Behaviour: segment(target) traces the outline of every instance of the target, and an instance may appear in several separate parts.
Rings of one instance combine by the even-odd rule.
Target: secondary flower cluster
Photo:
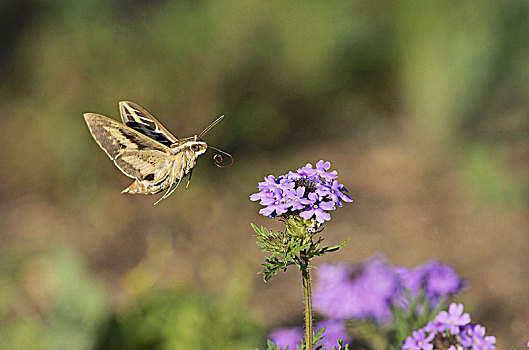
[[[413,332],[404,342],[402,349],[415,350],[432,350],[436,349],[461,350],[494,350],[496,339],[494,336],[485,336],[485,327],[478,324],[474,325],[470,325],[470,315],[467,313],[463,313],[463,305],[452,303],[449,307],[448,311],[441,311],[434,320],[428,323],[425,327]]]
[[[264,206],[258,213],[271,218],[289,213],[296,214],[306,220],[315,220],[320,225],[331,218],[328,212],[342,206],[342,202],[352,202],[351,198],[346,194],[347,190],[344,185],[336,180],[338,176],[336,170],[328,171],[331,167],[330,163],[320,160],[314,168],[310,163],[294,172],[290,172],[277,178],[272,175],[265,177],[263,182],[258,183],[259,192],[252,194],[249,200],[258,201]]]
[[[329,344],[336,344],[336,339],[341,338],[348,342],[350,338],[345,329],[345,320],[372,320],[382,325],[388,325],[393,319],[392,308],[398,307],[407,308],[409,302],[408,297],[417,298],[422,293],[432,308],[438,305],[441,300],[445,300],[467,287],[467,282],[459,277],[451,266],[436,261],[432,261],[412,269],[400,266],[391,266],[382,256],[375,256],[359,266],[355,266],[348,264],[321,264],[315,271],[317,280],[314,286],[313,295],[313,308],[326,319],[319,328],[324,325],[328,327],[324,335]],[[298,328],[277,329],[270,335],[270,339],[280,345],[282,350],[287,344],[292,349],[299,343],[302,336],[302,330]]]
[[[412,269],[399,266],[391,266],[382,257],[378,256],[369,260],[361,266],[355,266],[344,264],[324,264],[315,269],[317,281],[314,288],[313,303],[315,310],[331,319],[353,319],[360,320],[371,319],[380,324],[386,324],[392,321],[392,307],[408,308],[408,297],[415,298],[422,292],[432,308],[438,305],[441,300],[445,300],[465,288],[467,283],[459,277],[452,267],[435,260]]]

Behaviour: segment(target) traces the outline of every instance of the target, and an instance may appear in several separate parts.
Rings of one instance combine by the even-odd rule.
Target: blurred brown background
[[[324,233],[331,244],[352,237],[346,248],[319,261],[359,262],[378,252],[386,255],[392,263],[413,266],[435,257],[452,265],[472,286],[460,296],[474,321],[486,325],[488,334],[498,336],[497,348],[522,347],[529,338],[529,3],[525,1],[312,1],[269,1],[5,0],[0,3],[0,109],[2,133],[0,140],[0,241],[0,349],[249,349],[262,346],[268,329],[302,322],[301,285],[296,271],[288,271],[265,284],[257,273],[263,258],[253,239],[250,222],[271,227],[277,223],[258,215],[259,205],[247,200],[265,174],[279,175],[320,159],[330,161],[356,201],[335,212]],[[235,166],[216,169],[209,153],[200,158],[189,189],[181,188],[154,208],[157,197],[119,194],[131,181],[119,172],[91,138],[81,113],[95,112],[119,119],[117,102],[128,99],[142,105],[179,138],[196,134],[222,113],[227,117],[206,135],[209,143],[234,154]]]

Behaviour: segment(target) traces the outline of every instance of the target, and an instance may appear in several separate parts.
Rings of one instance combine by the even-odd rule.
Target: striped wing
[[[97,143],[114,162],[121,171],[128,176],[142,181],[146,181],[154,183],[161,181],[166,176],[172,161],[169,148],[142,134],[110,118],[100,115],[87,112],[84,116],[91,133]]]
[[[134,103],[127,101],[121,101],[119,104],[120,113],[124,124],[156,141],[169,147],[170,146],[179,140],[167,130],[161,123],[142,107]]]

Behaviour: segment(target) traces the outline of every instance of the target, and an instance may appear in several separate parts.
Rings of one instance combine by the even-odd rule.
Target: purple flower
[[[318,283],[315,284],[313,292],[313,305],[315,310],[324,315],[330,318],[341,320],[356,317],[361,314],[362,306],[362,301],[358,299],[357,290],[351,278],[351,274],[355,271],[352,266],[344,264],[322,264],[316,271],[316,276]]]
[[[310,163],[294,172],[290,172],[277,178],[272,175],[267,176],[258,185],[259,192],[250,195],[250,200],[259,202],[265,207],[259,211],[263,216],[273,217],[283,215],[298,215],[306,220],[314,220],[320,224],[331,219],[329,212],[343,205],[341,201],[352,202],[351,198],[347,195],[345,187],[337,179],[337,171],[329,171],[331,163],[320,160],[314,169]]]
[[[382,324],[391,321],[391,298],[398,287],[398,280],[391,267],[381,257],[376,257],[366,262],[363,268],[355,270],[350,266],[342,264],[338,265],[322,265],[316,271],[317,282],[314,289],[313,298],[313,304],[316,311],[332,319],[373,319]]]
[[[375,256],[366,262],[362,274],[358,276],[356,283],[359,284],[362,291],[364,304],[364,311],[366,316],[375,320],[381,324],[386,324],[390,322],[392,318],[391,307],[391,301],[399,287],[398,279],[392,267],[387,263],[383,257],[379,256]]]
[[[328,349],[332,349],[337,346],[338,340],[341,339],[343,340],[344,344],[346,344],[351,341],[350,337],[347,333],[344,322],[340,320],[328,320],[320,322],[316,325],[315,329],[319,329],[326,328],[323,334],[324,338],[318,343],[324,346],[323,347]]]
[[[269,189],[277,186],[277,179],[272,175],[270,175],[265,177],[263,182],[259,182],[258,185],[258,189],[262,190],[265,189]]]
[[[265,177],[263,182],[259,182],[258,185],[260,192],[255,193],[250,196],[250,200],[255,201],[260,200],[262,205],[267,205],[276,200],[281,198],[282,192],[280,185],[277,181],[273,175],[268,175],[270,176]]]
[[[459,277],[453,268],[447,265],[434,260],[426,264],[412,269],[404,267],[396,267],[395,271],[400,278],[403,288],[407,290],[413,297],[417,297],[422,288],[430,304],[434,307],[438,305],[439,301],[457,293],[467,286],[467,282]],[[407,307],[408,301],[404,291],[400,291],[397,302],[403,309]]]
[[[334,289],[344,282],[349,281],[354,270],[352,266],[347,264],[323,264],[319,266],[315,271],[318,282],[316,286],[321,286],[330,288]]]
[[[442,331],[449,329],[451,334],[460,334],[460,326],[464,326],[470,323],[470,316],[467,312],[463,314],[463,305],[461,304],[452,303],[449,307],[449,312],[441,311],[435,319],[435,322],[440,323],[439,330]]]
[[[278,199],[271,201],[270,202],[267,207],[263,208],[259,211],[259,213],[265,216],[272,216],[272,217],[283,214],[283,213],[287,212],[288,208],[288,204],[284,203],[283,203]]]
[[[315,310],[329,318],[338,319],[372,319],[381,324],[386,324],[392,321],[392,306],[408,307],[407,298],[403,291],[407,286],[413,292],[411,297],[418,296],[420,288],[424,288],[426,277],[433,266],[448,266],[439,263],[422,265],[412,270],[401,267],[394,267],[387,263],[383,257],[378,256],[367,261],[360,267],[355,267],[343,264],[333,265],[323,265],[316,269],[316,282],[314,286],[313,301]],[[453,318],[458,315],[454,312],[455,304],[450,315],[444,311],[440,318],[429,323],[426,330],[433,331],[440,331],[448,329],[452,326]],[[460,315],[459,321],[466,321],[468,314]],[[448,297],[440,292],[439,297]],[[453,289],[449,288],[443,291],[446,292]],[[422,303],[417,307],[425,307]],[[460,325],[455,325],[456,329]]]
[[[313,168],[312,164],[308,163],[303,167],[298,169],[297,171],[300,175],[308,177],[315,177],[318,182],[322,182],[323,180],[327,181],[331,181],[337,178],[337,173],[335,170],[331,172],[326,171],[330,168],[330,162],[325,162],[321,160],[316,164],[316,168]]]
[[[418,330],[421,334],[413,332],[413,337],[408,337],[403,345],[403,349],[418,349],[413,341],[417,334],[421,335],[417,338],[424,338],[425,331],[429,333],[428,339],[435,338],[436,343],[443,343],[442,348],[448,347],[449,350],[463,349],[482,350],[494,350],[496,339],[494,336],[485,336],[485,328],[480,325],[469,325],[470,317],[467,313],[463,314],[463,305],[452,303],[449,307],[449,312],[441,311],[437,316],[433,322],[429,322],[426,326]],[[451,335],[445,333],[449,328]]]
[[[317,173],[316,170],[317,169],[314,169],[311,163],[307,163],[304,167],[297,169],[297,173],[302,176],[310,178],[311,177],[315,177]]]
[[[278,187],[283,191],[287,191],[292,190],[295,188],[295,183],[289,179],[287,178],[281,177]]]
[[[479,324],[472,327],[468,327],[465,332],[461,333],[461,345],[468,347],[472,347],[472,350],[493,350],[497,347],[495,346],[496,338],[493,336],[485,336],[485,328]]]
[[[437,332],[441,332],[445,330],[446,329],[443,323],[442,323],[438,321],[434,320],[429,322],[428,323],[424,328],[424,330],[428,332],[432,332],[436,333]]]
[[[266,198],[271,197],[273,197],[273,193],[265,192],[258,192],[251,195],[250,198],[251,201],[261,201]]]
[[[341,191],[347,191],[344,186],[344,185],[339,182],[335,180],[333,180],[331,185],[330,188],[330,196],[334,203],[335,202],[340,208],[343,205],[341,201],[342,200],[346,202],[352,202],[353,200],[346,194]]]
[[[322,321],[315,325],[315,329],[319,330],[325,327],[326,329],[323,335],[323,339],[318,342],[326,348],[331,349],[337,345],[339,339],[342,339],[346,345],[351,339],[347,333],[344,322],[339,320],[328,320],[326,321]],[[269,339],[283,350],[287,346],[291,349],[296,349],[296,345],[300,345],[303,337],[303,332],[301,328],[296,327],[292,328],[282,328],[274,330],[269,336]]]
[[[330,162],[325,162],[321,159],[320,161],[316,163],[316,173],[322,178],[326,180],[327,181],[331,181],[337,178],[337,173],[335,170],[331,172],[326,171],[330,168]]]
[[[430,343],[433,339],[435,335],[434,333],[430,333],[427,337],[423,329],[421,329],[412,332],[412,336],[408,336],[404,342],[402,349],[417,350],[432,350],[434,345]]]
[[[427,267],[425,279],[425,288],[427,294],[431,300],[437,299],[440,297],[454,294],[458,292],[466,286],[465,281],[461,280],[453,268],[445,264],[433,260]]]
[[[333,202],[319,201],[317,194],[313,193],[309,193],[308,198],[311,202],[310,206],[306,209],[300,213],[300,216],[305,219],[310,219],[314,216],[316,216],[316,222],[322,223],[330,220],[330,214],[327,213],[326,210],[335,210],[335,206]]]
[[[295,349],[297,344],[301,344],[301,340],[303,337],[303,331],[299,328],[295,327],[293,328],[284,328],[278,329],[272,332],[269,337],[271,341],[280,346],[280,349],[284,350],[286,346],[289,346],[289,349]]]
[[[287,192],[286,196],[287,200],[287,203],[291,210],[301,210],[305,208],[306,206],[311,204],[311,201],[307,198],[304,197],[305,189],[306,188],[302,186],[295,189],[293,189]]]

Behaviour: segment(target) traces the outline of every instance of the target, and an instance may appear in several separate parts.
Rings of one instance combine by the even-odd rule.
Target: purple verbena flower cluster
[[[412,297],[417,297],[422,289],[431,307],[437,306],[440,300],[446,299],[463,289],[467,285],[450,266],[434,261],[412,269],[398,266],[391,266],[382,257],[377,256],[358,267],[344,264],[320,265],[316,271],[317,284],[316,282],[313,293],[313,304],[316,311],[330,319],[355,319],[360,320],[371,319],[380,324],[388,324],[392,319],[392,307],[406,308],[408,304],[406,293]]]
[[[440,301],[464,289],[468,286],[468,282],[460,278],[451,266],[442,263],[434,260],[426,264],[411,269],[404,267],[395,267],[395,271],[399,277],[403,287],[415,298],[422,289],[426,297],[432,306],[437,306]],[[401,293],[400,303],[402,307],[407,307],[407,298]]]
[[[259,192],[252,194],[249,200],[258,201],[264,206],[259,213],[270,218],[290,213],[297,214],[305,220],[315,219],[319,225],[331,219],[329,212],[343,205],[342,201],[347,202],[353,201],[346,193],[347,191],[343,184],[337,181],[338,174],[336,170],[330,171],[331,163],[320,160],[314,168],[310,163],[294,172],[290,172],[277,178],[272,175],[265,177],[263,181],[258,183]]]
[[[373,320],[380,324],[389,324],[392,320],[392,307],[407,307],[404,290],[412,297],[417,297],[422,289],[431,307],[435,307],[441,299],[447,299],[467,286],[466,282],[459,277],[452,267],[435,260],[412,269],[399,266],[391,266],[382,256],[375,256],[359,266],[355,266],[348,264],[322,264],[315,270],[317,282],[314,286],[313,293],[313,304],[315,311],[327,318],[324,323],[327,328],[324,334],[328,343],[336,345],[336,341],[339,337],[349,342],[350,338],[344,327],[346,320]],[[290,345],[290,349],[301,341],[302,331],[299,327],[288,329],[278,329],[271,334],[271,339],[281,346]],[[418,344],[428,344],[431,340],[425,329],[416,333],[414,340],[419,350]],[[447,324],[459,326],[459,321],[448,319],[458,314],[455,311],[449,314],[440,313],[439,320]],[[433,350],[426,345],[421,350]]]
[[[390,299],[398,288],[398,281],[397,276],[387,264],[381,258],[373,258],[362,267],[355,267],[345,264],[324,264],[315,269],[317,282],[313,290],[313,305],[315,310],[330,319],[374,319],[382,323],[387,323],[391,318]]]
[[[485,336],[485,327],[478,324],[474,325],[470,325],[470,315],[467,313],[463,313],[463,304],[452,303],[449,307],[448,311],[442,311],[430,322],[424,327],[416,331],[412,331],[412,335],[407,337],[401,349],[414,350],[432,350],[442,348],[452,350],[494,350],[496,339],[494,336]]]

